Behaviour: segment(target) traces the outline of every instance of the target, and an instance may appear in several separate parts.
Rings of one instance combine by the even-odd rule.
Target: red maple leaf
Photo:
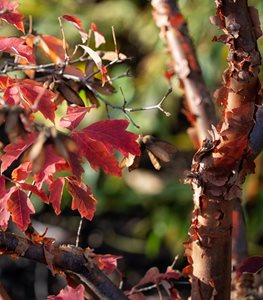
[[[12,171],[12,179],[16,182],[21,182],[19,183],[25,182],[27,178],[28,178],[32,171],[32,161],[27,161],[22,163],[17,167],[17,168]]]
[[[36,135],[37,134],[33,133],[31,134],[30,134],[26,137],[22,139],[22,138],[19,139],[16,144],[8,144],[4,149],[5,154],[1,157],[2,164],[1,165],[1,173],[2,173],[23,153],[36,139]]]
[[[2,230],[6,230],[8,225],[8,221],[10,217],[10,213],[7,209],[7,202],[9,195],[6,190],[5,183],[5,178],[4,176],[0,176],[0,217],[0,227]]]
[[[103,143],[98,140],[91,139],[88,135],[82,132],[74,132],[70,135],[79,146],[80,154],[86,158],[89,162],[92,168],[97,171],[101,167],[105,173],[117,176],[121,176],[121,170],[118,162],[114,157],[113,151]]]
[[[100,269],[104,271],[108,274],[111,274],[117,267],[117,260],[123,258],[120,256],[115,256],[110,254],[100,255],[94,254],[96,255],[92,258],[94,259],[96,263],[99,268]]]
[[[16,37],[0,37],[0,51],[6,52],[23,58],[27,60],[30,64],[35,64],[35,59],[33,55],[33,48],[25,44],[25,39]]]
[[[30,214],[34,213],[36,211],[35,210],[27,194],[21,190],[17,187],[10,188],[11,192],[11,193],[7,202],[8,211],[10,211],[12,215],[12,219],[14,223],[18,226],[19,229],[23,231],[27,229],[27,228],[30,223]]]
[[[12,80],[9,76],[0,76],[0,89],[3,90],[10,86],[16,82],[13,78]]]
[[[21,189],[29,191],[33,193],[40,198],[43,202],[48,203],[48,198],[45,192],[44,191],[39,189],[34,185],[24,183],[20,183],[20,185]]]
[[[89,126],[83,129],[82,132],[86,135],[88,135],[91,139],[98,140],[105,144],[108,149],[114,148],[120,151],[124,156],[128,156],[129,153],[135,155],[140,155],[139,145],[136,141],[138,136],[126,130],[129,124],[127,120],[106,120],[102,121],[96,122]]]
[[[128,124],[127,120],[106,120],[97,122],[77,132],[73,132],[71,136],[79,146],[80,154],[86,158],[94,169],[97,170],[100,166],[104,171],[105,173],[120,176],[121,172],[118,162],[114,156],[113,150],[115,149],[121,152],[124,156],[128,156],[129,153],[136,155],[140,154],[139,144],[136,141],[137,137],[138,136],[130,132],[126,131]]]
[[[68,190],[72,197],[72,210],[78,209],[79,212],[82,217],[84,217],[89,220],[92,220],[95,212],[96,210],[96,200],[91,192],[89,187],[82,182],[80,182],[71,177],[68,177]]]
[[[48,189],[50,192],[49,199],[49,203],[51,203],[56,214],[59,215],[61,211],[60,207],[61,199],[63,192],[64,185],[65,181],[63,177],[60,177],[58,178],[50,184]]]
[[[36,112],[40,111],[43,115],[45,117],[49,119],[54,123],[56,106],[52,100],[57,96],[53,92],[49,90],[42,86],[42,84],[30,79],[24,79],[26,80],[9,81],[9,85],[6,89],[4,93],[3,98],[8,105],[19,105],[27,111],[31,111]]]
[[[61,290],[59,294],[56,296],[52,295],[48,296],[47,300],[84,300],[84,295],[85,289],[83,285],[81,284],[74,288],[68,286]]]
[[[68,15],[63,15],[62,18],[71,23],[78,30],[81,36],[82,42],[85,43],[87,41],[88,35],[83,29],[82,23],[76,16]]]
[[[61,118],[60,122],[60,126],[68,129],[71,130],[75,129],[79,124],[85,116],[94,106],[88,107],[81,107],[74,105],[68,107],[66,115]]]
[[[0,18],[4,20],[10,24],[15,26],[16,28],[24,33],[24,25],[22,21],[24,17],[21,13],[17,12],[16,8],[17,8],[19,4],[15,1],[13,2],[9,2],[9,0],[1,0],[0,3]]]
[[[44,147],[43,152],[44,150],[43,156],[43,160],[41,163],[41,167],[40,171],[35,174],[34,175],[34,179],[38,188],[41,188],[44,182],[50,184],[53,182],[53,177],[55,173],[60,171],[63,170],[69,170],[69,166],[68,165],[63,158],[59,156],[55,153],[53,147],[50,145],[48,145]]]
[[[40,40],[38,45],[37,45],[46,55],[46,56],[50,57],[53,62],[58,64],[65,61],[65,50],[63,45],[63,41],[55,37],[48,35],[40,35],[38,36],[39,40]]]

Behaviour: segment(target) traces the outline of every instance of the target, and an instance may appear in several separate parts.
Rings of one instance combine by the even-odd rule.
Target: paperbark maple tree
[[[224,31],[224,35],[214,39],[224,43],[229,46],[229,54],[228,58],[229,66],[224,75],[224,86],[215,93],[217,102],[223,106],[222,118],[217,128],[208,131],[214,118],[211,114],[211,101],[206,89],[187,29],[186,22],[175,1],[167,0],[152,0],[153,12],[156,23],[161,29],[161,34],[173,59],[173,70],[179,78],[185,94],[187,115],[195,130],[191,136],[196,144],[200,143],[201,147],[195,155],[193,160],[192,171],[187,181],[191,183],[194,193],[194,207],[192,223],[189,232],[190,240],[185,243],[185,250],[190,266],[184,270],[192,276],[192,299],[229,299],[231,287],[231,234],[233,225],[233,257],[235,263],[239,263],[247,254],[243,216],[240,205],[241,187],[245,174],[253,169],[253,160],[255,156],[251,152],[257,153],[263,149],[256,146],[253,141],[257,140],[257,146],[261,143],[257,128],[259,120],[253,130],[256,105],[261,103],[260,85],[258,77],[260,62],[260,55],[255,40],[262,35],[257,13],[254,8],[248,7],[247,1],[216,1],[217,7],[217,15],[211,18],[212,22]]]
[[[94,170],[102,169],[106,174],[121,176],[121,167],[115,156],[115,151],[119,152],[130,167],[141,154],[141,149],[145,147],[153,161],[158,160],[168,161],[174,150],[170,144],[147,137],[139,137],[127,130],[128,120],[102,120],[80,129],[79,125],[90,111],[98,108],[100,100],[105,102],[106,106],[119,109],[129,118],[129,113],[140,109],[113,105],[102,97],[103,93],[110,94],[114,91],[107,68],[126,59],[125,55],[118,52],[105,52],[90,48],[87,41],[94,39],[96,48],[106,41],[94,22],[89,31],[85,31],[80,20],[76,16],[64,15],[58,19],[62,30],[62,39],[47,35],[30,32],[26,34],[23,22],[24,16],[17,11],[17,1],[0,0],[0,18],[14,26],[23,34],[19,37],[0,37],[0,51],[4,53],[4,60],[0,72],[0,124],[4,129],[8,141],[2,148],[0,184],[0,245],[1,253],[24,257],[46,264],[53,274],[64,272],[70,286],[61,291],[58,296],[49,296],[49,299],[124,299],[143,300],[145,287],[150,284],[160,292],[161,286],[172,300],[181,298],[173,283],[181,276],[169,266],[164,274],[156,268],[150,269],[137,285],[125,293],[115,286],[104,273],[111,273],[116,268],[118,257],[111,255],[96,255],[92,250],[69,246],[54,246],[54,240],[37,233],[31,225],[31,216],[35,211],[29,196],[32,192],[42,201],[52,206],[58,216],[61,211],[60,203],[65,185],[72,198],[71,210],[77,210],[82,217],[92,221],[96,208],[96,200],[89,186],[83,180],[83,163],[86,159]],[[209,128],[216,120],[212,102],[202,77],[202,73],[182,15],[171,0],[152,0],[156,24],[161,28],[173,58],[174,68],[184,89],[187,102],[187,115],[195,130],[193,137],[196,145],[200,147],[193,159],[192,169],[187,178],[194,190],[194,206],[192,222],[189,232],[189,241],[184,244],[190,267],[184,268],[192,280],[192,299],[229,299],[231,290],[231,238],[233,202],[240,198],[241,186],[246,174],[253,169],[253,159],[261,151],[263,142],[260,135],[261,103],[260,83],[258,77],[260,57],[256,42],[261,33],[255,9],[249,8],[246,0],[216,0],[217,14],[211,21],[223,30],[224,34],[215,40],[228,44],[229,50],[229,66],[224,75],[224,86],[216,92],[216,98],[223,106],[222,118],[218,126]],[[62,22],[68,22],[76,28],[83,42],[72,49],[68,48]],[[6,232],[10,218],[28,238],[23,238]],[[65,101],[68,109],[58,122],[57,109]],[[35,113],[39,113],[54,125],[49,127],[39,122]],[[47,64],[38,64],[38,52],[44,54],[51,61]],[[20,158],[19,166],[13,169],[10,178],[5,172]],[[22,71],[24,78],[20,80],[11,74],[15,71]],[[156,105],[145,109],[158,109],[168,115],[161,107],[163,100]],[[80,97],[79,91],[84,91],[87,101]],[[238,271],[245,272],[248,268],[244,267]],[[57,124],[64,129],[59,131]],[[160,149],[162,144],[167,151]],[[85,68],[79,67],[80,62]]]

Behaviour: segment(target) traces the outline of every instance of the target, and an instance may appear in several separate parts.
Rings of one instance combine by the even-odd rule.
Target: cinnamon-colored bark
[[[28,239],[5,232],[0,232],[0,250],[2,254],[10,255],[11,254],[22,257],[51,266],[57,271],[61,271],[63,272],[72,278],[78,278],[80,282],[87,286],[90,291],[93,295],[93,299],[120,300],[124,300],[128,298],[117,288],[103,272],[99,270],[95,264],[88,258],[84,256],[83,249],[69,246],[52,246],[48,251],[48,256],[46,250],[48,249],[44,249],[45,245],[38,243],[33,243]]]
[[[186,246],[186,253],[192,268],[192,299],[230,299],[231,269],[231,247],[232,213],[233,200],[240,197],[242,179],[238,176],[241,171],[245,173],[244,168],[252,168],[251,164],[246,158],[249,134],[254,124],[253,116],[259,88],[258,76],[260,61],[260,55],[257,48],[256,37],[246,0],[227,0],[223,1],[217,0],[217,16],[212,20],[224,30],[224,35],[217,39],[227,44],[229,48],[229,66],[224,75],[224,86],[218,93],[218,97],[225,107],[221,123],[214,135],[213,142],[208,142],[196,153],[192,167],[192,173],[189,179],[194,191],[194,207],[192,223],[189,233],[190,239]]]
[[[174,70],[179,79],[184,91],[186,100],[186,107],[188,111],[189,119],[194,127],[199,144],[200,146],[205,138],[210,136],[208,132],[212,123],[215,123],[216,117],[213,104],[210,96],[207,90],[202,74],[200,66],[196,57],[192,41],[189,35],[186,22],[179,10],[175,1],[171,0],[153,0],[151,1],[153,8],[153,15],[157,25],[161,30],[161,36],[166,44],[169,51],[172,57]]]

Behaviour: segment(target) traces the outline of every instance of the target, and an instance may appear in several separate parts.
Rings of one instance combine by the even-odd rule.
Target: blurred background
[[[190,221],[192,205],[192,194],[190,186],[182,184],[185,170],[189,170],[194,149],[191,140],[185,132],[189,125],[182,111],[182,92],[179,88],[177,78],[172,78],[173,92],[166,100],[163,106],[165,110],[170,112],[171,116],[167,117],[158,110],[132,113],[133,120],[140,128],[130,125],[129,130],[139,134],[149,134],[174,144],[178,150],[172,163],[164,165],[160,171],[155,170],[146,156],[142,159],[141,168],[131,172],[125,170],[122,178],[106,176],[101,172],[94,172],[87,163],[85,167],[85,182],[90,185],[98,201],[97,211],[93,222],[84,221],[80,237],[80,246],[95,248],[95,253],[121,255],[125,258],[119,261],[119,268],[124,276],[124,288],[131,288],[151,266],[156,266],[163,272],[173,261],[175,256],[179,255],[176,268],[181,269],[187,264],[183,254],[183,242],[187,240],[187,234]],[[95,22],[100,32],[105,36],[107,43],[101,46],[101,50],[114,50],[111,26],[114,26],[118,46],[121,52],[132,59],[128,62],[112,67],[110,75],[114,77],[129,71],[130,76],[114,81],[116,92],[107,98],[112,104],[121,105],[123,101],[122,90],[129,107],[144,107],[157,104],[166,93],[169,87],[164,75],[170,60],[165,53],[163,42],[159,39],[159,31],[152,18],[150,1],[140,0],[21,0],[19,10],[27,16],[32,15],[34,29],[39,33],[49,34],[61,38],[61,34],[57,17],[66,14],[74,15],[80,18],[86,31],[90,28],[91,22]],[[188,22],[189,30],[195,44],[205,80],[212,94],[215,89],[220,86],[222,73],[226,67],[227,48],[221,44],[211,42],[214,36],[220,34],[219,30],[210,24],[209,17],[215,14],[215,7],[210,0],[181,0],[179,5]],[[12,260],[0,257],[0,280],[6,287],[12,299],[44,299],[49,294],[56,294],[64,283],[62,278],[53,278],[45,267],[25,260]],[[257,160],[257,173],[248,177],[244,187],[244,206],[247,224],[247,232],[250,255],[263,255],[263,191],[261,187],[263,179],[263,162],[260,156]],[[56,238],[57,243],[75,243],[80,218],[78,214],[70,210],[71,200],[65,189],[62,204],[63,209],[61,215],[57,217],[51,208],[32,196],[32,200],[37,211],[33,223],[39,232],[44,232],[45,228],[49,228],[47,236]],[[79,35],[72,25],[64,23],[68,45],[80,43]],[[100,108],[87,116],[87,124],[108,117],[103,103]],[[1,26],[1,36],[9,36],[19,34],[7,25]],[[259,14],[263,19],[263,1],[251,1],[259,10]],[[111,118],[126,118],[120,111],[109,111]],[[263,42],[261,37],[258,44],[262,50]]]

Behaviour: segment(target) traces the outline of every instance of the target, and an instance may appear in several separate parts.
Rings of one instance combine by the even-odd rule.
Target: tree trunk
[[[217,7],[217,16],[212,18],[212,22],[221,27],[225,33],[216,40],[226,43],[230,49],[228,58],[229,66],[224,75],[224,85],[217,93],[217,98],[224,107],[221,123],[217,130],[213,130],[213,138],[211,142],[207,140],[195,155],[192,166],[192,173],[187,177],[194,191],[194,206],[192,222],[189,232],[190,240],[185,244],[187,257],[192,268],[192,299],[196,300],[201,299],[230,299],[231,285],[231,242],[232,220],[232,202],[241,195],[241,186],[244,176],[240,177],[239,173],[245,174],[253,168],[253,163],[248,158],[248,149],[249,135],[254,123],[254,112],[260,86],[259,85],[258,76],[260,61],[260,55],[258,51],[256,41],[257,33],[251,21],[249,8],[246,0],[226,1],[216,1]]]

